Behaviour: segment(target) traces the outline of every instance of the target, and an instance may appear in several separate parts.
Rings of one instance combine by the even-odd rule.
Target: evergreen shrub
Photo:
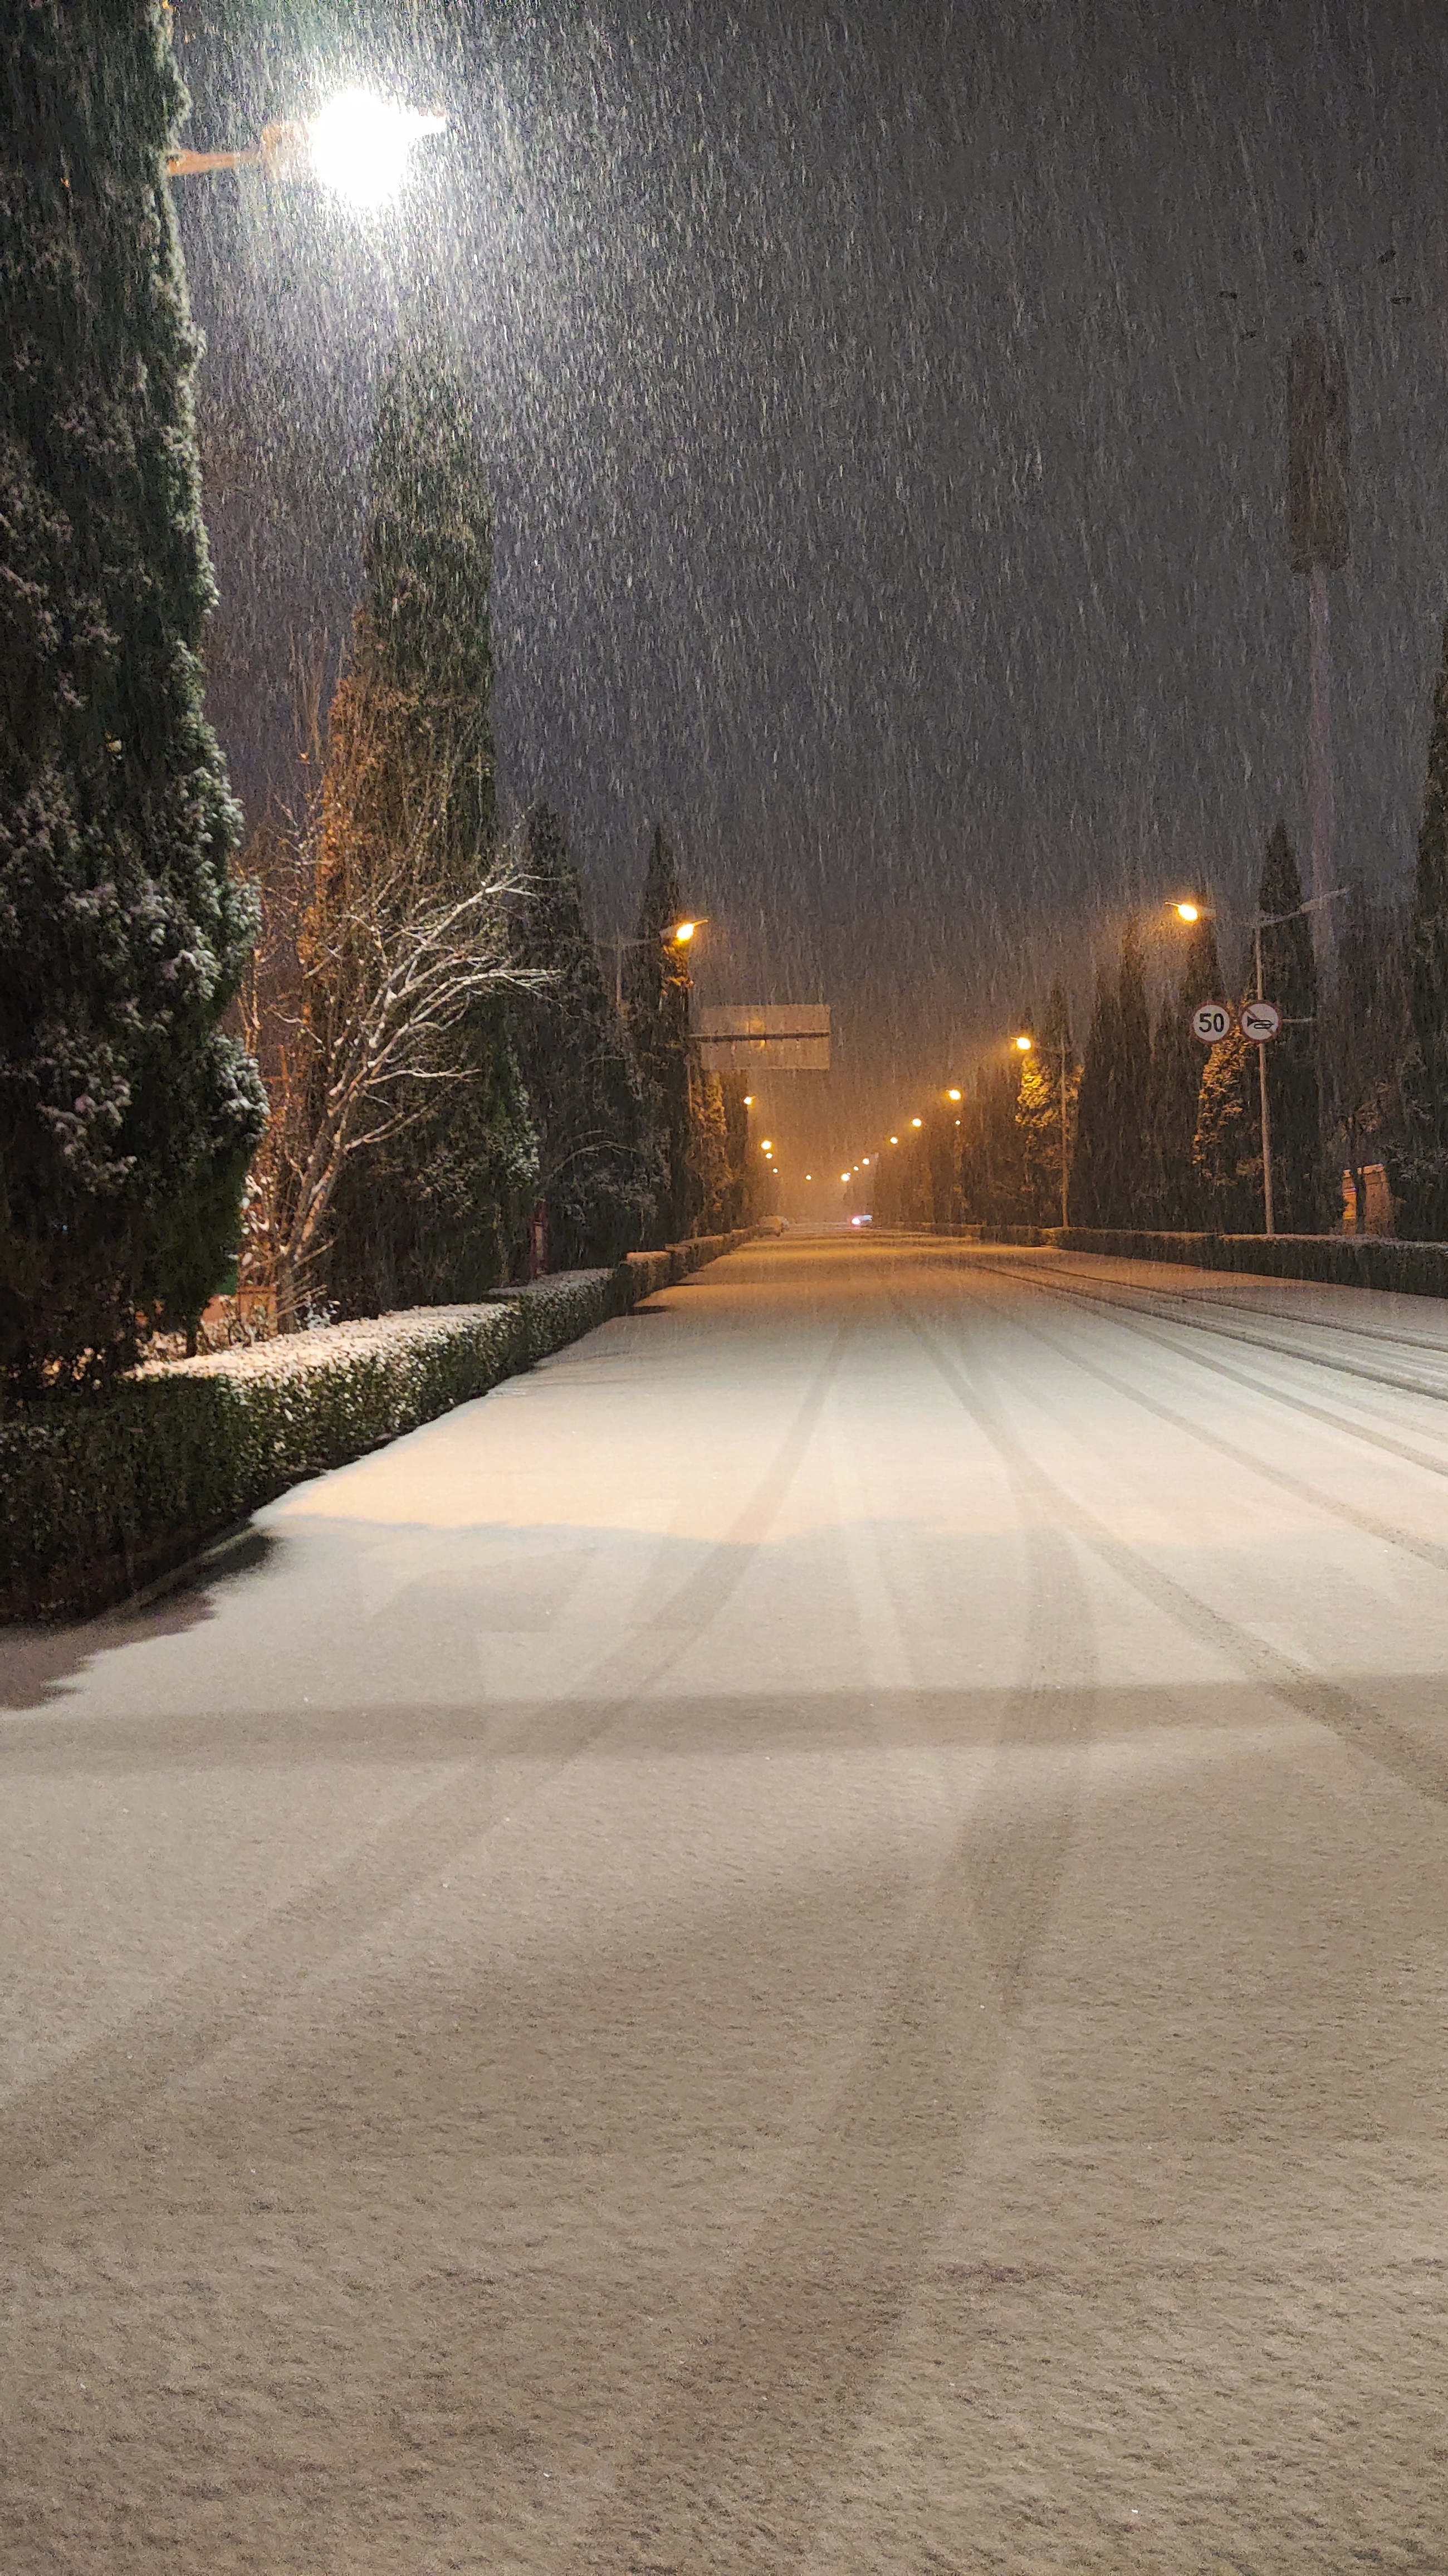
[[[101,1388],[78,1388],[0,1407],[0,1621],[81,1616],[133,1594],[296,1483],[347,1463],[472,1399],[750,1236],[744,1231],[629,1258],[615,1268],[551,1276],[470,1306],[428,1308],[330,1327],[182,1362],[144,1366]]]

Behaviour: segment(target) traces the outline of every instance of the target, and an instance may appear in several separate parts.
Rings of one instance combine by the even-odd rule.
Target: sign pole
[[[1266,1065],[1267,1047],[1259,1043],[1258,1051],[1265,1236],[1271,1238],[1275,1235],[1273,1178],[1268,1087]],[[1264,1000],[1262,963],[1261,926],[1259,922],[1254,928],[1256,1000],[1260,1003]]]

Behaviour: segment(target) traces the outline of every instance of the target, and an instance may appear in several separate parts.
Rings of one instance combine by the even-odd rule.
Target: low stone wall
[[[742,1243],[756,1228],[626,1257],[616,1268],[563,1274],[494,1294],[481,1305],[425,1309],[335,1326],[184,1361],[143,1365],[103,1392],[73,1393],[0,1409],[0,1622],[82,1616],[136,1595],[295,1483],[355,1459],[468,1400]]]

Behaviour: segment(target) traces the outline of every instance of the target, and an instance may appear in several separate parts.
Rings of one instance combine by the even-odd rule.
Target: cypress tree
[[[494,856],[496,769],[490,717],[492,514],[465,383],[445,353],[424,345],[403,350],[390,368],[379,405],[373,445],[373,499],[352,665],[333,699],[310,954],[338,961],[327,1007],[344,1016],[376,907],[464,896],[481,883]],[[336,1195],[327,1291],[346,1312],[477,1297],[518,1260],[537,1179],[536,1144],[502,998],[482,996],[450,1039],[451,1061],[467,1078],[440,1091],[436,1110],[390,1144],[357,1154]]]
[[[556,1269],[613,1263],[651,1241],[657,1213],[658,1164],[638,1072],[587,921],[583,886],[557,814],[540,802],[526,816],[523,843],[524,892],[517,905],[513,955],[521,967],[544,969],[550,982],[512,1004],[514,1041],[539,1141],[540,1185],[548,1209],[550,1257]]]
[[[1076,1146],[1069,1179],[1070,1224],[1084,1228],[1110,1227],[1117,1223],[1120,1106],[1122,1079],[1119,991],[1110,975],[1103,969],[1097,973],[1092,1015],[1086,1039],[1078,1107]]]
[[[661,826],[656,830],[647,867],[634,945],[629,953],[626,989],[628,1025],[661,1159],[659,1219],[663,1240],[681,1240],[692,1231],[695,1215],[689,1052],[689,1001],[691,986],[685,951],[670,935],[683,909],[671,846]]]
[[[256,1069],[219,1026],[240,981],[253,925],[250,901],[230,872],[240,823],[202,707],[201,638],[213,593],[200,505],[191,390],[196,353],[163,158],[186,101],[171,58],[166,12],[150,0],[35,0],[11,12],[0,40],[0,316],[7,362],[0,374],[0,1163],[0,1369],[33,1384],[52,1360],[94,1375],[132,1357],[139,1318],[189,1328],[224,1272],[238,1236],[240,1189],[266,1113]]]
[[[1068,1177],[1075,1132],[1075,1116],[1081,1069],[1070,1046],[1068,1008],[1063,988],[1054,984],[1043,1021],[1038,1027],[1035,1048],[1022,1058],[1015,1118],[1021,1140],[1023,1194],[1030,1225],[1059,1226],[1061,1219],[1063,1143]],[[1066,1037],[1065,1068],[1065,1135],[1062,1116],[1062,1037]]]
[[[1261,1232],[1264,1224],[1259,1081],[1256,1046],[1235,1023],[1225,1040],[1208,1050],[1201,1077],[1193,1155],[1200,1222],[1221,1233]]]
[[[1268,1045],[1266,1066],[1273,1165],[1274,1221],[1278,1232],[1313,1233],[1322,1230],[1327,1215],[1317,1063],[1319,995],[1310,915],[1292,920],[1277,919],[1261,931],[1264,998],[1277,1002],[1285,1025]],[[1297,912],[1303,900],[1297,860],[1283,823],[1279,819],[1269,839],[1258,891],[1258,910],[1268,917]]]
[[[1151,1157],[1148,1121],[1152,1049],[1144,953],[1139,923],[1130,918],[1123,932],[1117,995],[1120,1079],[1117,1112],[1117,1155],[1110,1224],[1129,1230],[1141,1224],[1143,1202],[1150,1185]]]
[[[1433,706],[1409,930],[1408,989],[1409,1034],[1399,1073],[1402,1133],[1388,1165],[1400,1232],[1411,1239],[1448,1241],[1448,623],[1446,619]]]
[[[1192,1012],[1204,1000],[1222,998],[1224,987],[1213,922],[1205,915],[1189,927],[1176,998],[1163,1007],[1152,1045],[1147,1127],[1151,1175],[1152,1223],[1166,1230],[1191,1230],[1204,1224],[1201,1185],[1194,1158],[1204,1051],[1190,1026]]]

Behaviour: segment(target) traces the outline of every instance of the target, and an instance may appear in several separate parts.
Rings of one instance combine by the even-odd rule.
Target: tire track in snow
[[[407,1810],[258,1924],[210,1954],[62,2064],[21,2087],[0,2109],[0,2172],[6,2199],[114,2123],[133,2123],[168,2090],[283,2005],[303,1977],[333,1965],[497,1823],[495,1775],[498,1761],[523,1749],[553,1755],[538,1771],[528,1796],[542,1795],[576,1761],[592,1750],[691,1649],[743,1581],[808,1451],[855,1326],[848,1320],[836,1331],[779,1441],[773,1457],[739,1512],[699,1565],[654,1607],[647,1627],[602,1657],[573,1692],[530,1708],[480,1756],[447,1769]],[[516,1817],[522,1792],[513,1789],[508,1806]],[[62,1715],[47,1730],[65,1732]]]
[[[1448,1756],[1366,1705],[1341,1686],[1299,1664],[1216,1611],[1172,1577],[1157,1568],[1038,1468],[1060,1521],[1114,1574],[1198,1641],[1231,1658],[1248,1677],[1295,1713],[1324,1725],[1345,1744],[1419,1796],[1448,1807]],[[944,1350],[928,1327],[918,1322],[914,1329],[945,1384],[973,1419],[978,1418],[975,1400],[955,1358]]]
[[[1007,1756],[994,1807],[989,1777],[935,1883],[930,1912],[885,1990],[852,2071],[802,2168],[762,2226],[726,2290],[717,2320],[679,2371],[608,2502],[569,2557],[579,2576],[690,2576],[715,2566],[735,2576],[778,2576],[805,2556],[813,2540],[814,2498],[847,2447],[896,2339],[902,2318],[957,2197],[961,2172],[989,2112],[1052,1918],[1078,1818],[1094,1701],[1094,1628],[1075,1545],[1058,1527],[1054,1493],[999,1408],[982,1392],[970,1410],[1005,1468],[1018,1505],[1025,1564],[1025,1668],[1007,1703],[995,1749]],[[1050,1793],[1014,1799],[1009,1755],[1028,1745],[1036,1767],[1056,1759]],[[904,1305],[890,1300],[918,1341]]]

